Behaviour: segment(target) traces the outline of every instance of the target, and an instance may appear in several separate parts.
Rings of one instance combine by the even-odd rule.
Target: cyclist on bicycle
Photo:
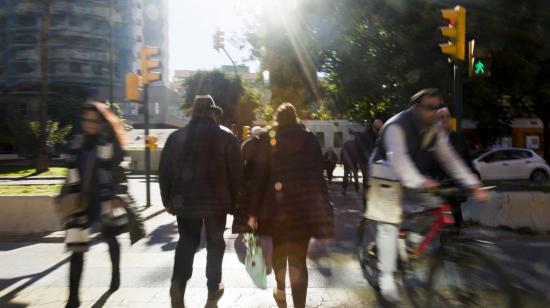
[[[391,302],[397,302],[401,299],[394,279],[397,260],[397,243],[399,227],[401,221],[403,201],[407,199],[407,193],[402,191],[401,187],[416,189],[435,189],[440,184],[428,176],[440,166],[451,176],[460,182],[471,190],[475,199],[480,201],[488,199],[488,195],[481,187],[477,178],[449,145],[443,132],[437,124],[436,111],[444,107],[442,96],[437,89],[424,89],[412,96],[411,101],[412,107],[394,116],[384,125],[378,138],[369,163],[369,187],[367,218],[378,220],[376,240],[379,261],[378,268],[380,272],[379,280],[380,292],[385,299]],[[373,172],[382,161],[393,176],[394,186],[383,184],[376,182],[380,173]],[[393,193],[391,187],[397,187]],[[369,217],[369,212],[373,213],[373,217]]]

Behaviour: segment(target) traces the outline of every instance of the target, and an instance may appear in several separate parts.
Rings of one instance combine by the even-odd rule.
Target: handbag
[[[367,209],[365,213],[366,218],[387,223],[400,224],[402,220],[403,211],[402,207],[403,191],[399,179],[387,161],[378,161],[373,163],[369,180],[369,187],[367,195]]]
[[[124,207],[127,213],[128,219],[127,229],[130,237],[130,241],[132,245],[140,240],[145,237],[146,234],[143,217],[141,215],[132,204],[134,204],[133,200],[129,195],[128,197],[131,202],[126,201],[124,204]]]
[[[249,275],[257,287],[262,289],[266,289],[267,285],[267,280],[266,265],[265,261],[261,247],[260,238],[254,233],[244,233],[243,238],[244,242],[247,249],[245,260],[245,264],[246,270]]]
[[[64,219],[70,216],[75,214],[84,212],[88,209],[89,203],[89,193],[91,184],[91,180],[93,168],[95,162],[95,158],[91,159],[89,158],[87,162],[85,167],[84,178],[82,182],[82,187],[81,191],[77,192],[68,192],[72,189],[69,184],[65,184],[62,189],[60,195],[57,199],[56,205],[56,209],[60,217]]]

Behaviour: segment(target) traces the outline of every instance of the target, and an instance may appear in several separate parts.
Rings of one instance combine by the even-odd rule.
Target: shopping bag
[[[247,272],[252,279],[256,286],[262,289],[266,289],[267,285],[267,281],[266,266],[265,260],[263,256],[260,239],[256,234],[252,233],[245,233],[243,237],[246,248],[247,246],[247,251],[245,259],[245,265]]]

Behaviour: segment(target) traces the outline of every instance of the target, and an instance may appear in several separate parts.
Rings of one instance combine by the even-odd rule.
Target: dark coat
[[[316,238],[328,238],[333,236],[334,226],[332,207],[329,201],[327,186],[323,174],[323,164],[321,148],[314,134],[296,124],[291,126],[274,128],[260,137],[260,145],[258,151],[256,167],[253,174],[248,212],[250,216],[258,217],[259,228],[258,233],[263,234],[290,237],[304,235]]]
[[[467,142],[462,134],[454,131],[449,132],[449,141],[456,152],[463,160],[466,165],[472,172],[476,172],[476,171],[473,165],[471,156]],[[439,180],[449,180],[453,178],[447,174],[443,169],[444,168],[439,168],[433,177]]]
[[[259,138],[251,137],[242,144],[242,154],[244,162],[243,187],[241,191],[240,199],[238,200],[234,215],[233,213],[234,218],[232,226],[232,233],[247,233],[252,232],[252,230],[247,223],[248,222],[247,207],[249,200],[251,187],[255,181],[254,174],[260,143]]]
[[[67,160],[67,166],[69,170],[67,177],[67,183],[62,187],[61,195],[65,194],[82,192],[83,189],[82,184],[84,178],[89,177],[90,183],[86,195],[89,199],[87,212],[85,213],[87,217],[83,220],[80,214],[73,217],[68,217],[66,222],[66,228],[79,224],[78,222],[85,221],[84,227],[89,227],[100,220],[101,214],[101,203],[123,195],[128,194],[127,183],[123,168],[120,165],[124,156],[124,150],[113,136],[101,134],[100,136],[92,137],[81,134],[75,134],[72,138],[69,145],[69,157]],[[90,163],[91,168],[87,168]]]
[[[188,218],[202,218],[232,213],[241,188],[243,164],[238,141],[233,135],[223,130],[210,118],[194,118],[189,124],[173,133],[169,137],[162,152],[159,170],[159,182],[163,204],[176,215]]]

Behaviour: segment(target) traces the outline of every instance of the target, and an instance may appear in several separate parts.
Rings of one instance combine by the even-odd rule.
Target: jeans
[[[172,284],[180,288],[183,294],[185,290],[186,283],[192,276],[194,256],[200,244],[202,226],[205,224],[207,245],[207,263],[206,268],[207,286],[209,291],[214,291],[218,290],[222,275],[222,264],[225,247],[225,242],[223,236],[226,223],[226,214],[222,214],[224,215],[195,219],[186,218],[177,216],[178,230],[180,237],[176,248],[174,266],[172,280]]]
[[[286,277],[287,261],[289,265],[289,272],[292,292],[294,305],[296,308],[305,307],[308,282],[308,273],[306,263],[307,254],[310,236],[300,236],[292,239],[276,236],[272,236],[273,246],[273,252],[272,256],[273,262],[273,266],[278,290],[285,290],[285,281]]]

